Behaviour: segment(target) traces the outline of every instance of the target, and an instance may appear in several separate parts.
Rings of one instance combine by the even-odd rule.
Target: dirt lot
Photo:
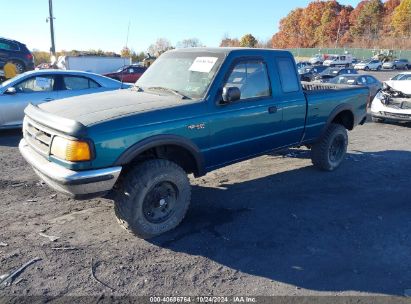
[[[131,236],[116,223],[112,203],[106,199],[76,201],[55,193],[41,183],[18,153],[19,132],[1,132],[0,137],[0,189],[2,196],[0,203],[0,241],[8,245],[0,247],[0,275],[15,269],[36,256],[43,259],[26,269],[12,285],[0,290],[0,295],[47,295],[52,296],[75,295],[209,295],[361,295],[368,294],[401,295],[411,287],[411,199],[411,124],[367,124],[350,133],[349,153],[341,168],[331,173],[319,172],[311,166],[308,149],[292,149],[276,155],[267,155],[213,172],[197,180],[192,179],[193,195],[191,208],[181,226],[172,232],[150,241],[144,241]],[[111,288],[104,286],[93,279],[91,272],[91,258],[95,264],[95,276]],[[60,237],[54,243],[38,233]],[[58,250],[63,247],[73,250]]]

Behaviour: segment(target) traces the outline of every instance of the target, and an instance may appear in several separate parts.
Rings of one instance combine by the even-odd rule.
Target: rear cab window
[[[292,59],[287,57],[277,57],[276,60],[278,71],[278,72],[280,79],[283,94],[284,93],[290,93],[299,91],[300,89],[299,81],[297,77],[297,73],[295,70],[294,63]]]

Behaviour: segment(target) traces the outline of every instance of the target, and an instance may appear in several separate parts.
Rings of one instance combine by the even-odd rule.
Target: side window
[[[370,84],[372,84],[376,82],[374,78],[369,76],[367,76],[367,82]]]
[[[64,76],[63,79],[64,85],[67,91],[68,90],[81,90],[100,87],[97,83],[92,80],[85,77],[68,76]]]
[[[346,57],[344,56],[342,56],[340,57],[341,61],[345,61],[346,59]]]
[[[17,44],[15,43],[2,40],[0,40],[0,49],[6,50],[10,50],[14,51],[19,50],[19,48]]]
[[[46,92],[48,92],[53,91],[54,81],[54,77],[52,76],[36,76],[27,79],[21,82],[14,86],[17,92],[20,93]]]
[[[227,87],[238,87],[241,92],[241,100],[252,98],[263,97],[271,95],[270,90],[270,85],[268,77],[267,70],[265,63],[261,61],[245,61],[237,64],[233,69],[225,85]]]
[[[289,58],[278,58],[277,61],[278,69],[283,92],[287,93],[299,91],[299,82],[297,78],[297,75],[295,71],[293,61]]]
[[[360,84],[364,84],[365,85],[367,83],[366,78],[362,76],[362,77],[359,78],[359,82]]]

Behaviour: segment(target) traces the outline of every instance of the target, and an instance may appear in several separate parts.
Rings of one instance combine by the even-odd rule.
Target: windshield
[[[338,76],[340,77],[336,77],[331,80],[330,83],[341,84],[356,84],[356,77],[344,76]]]
[[[24,77],[29,73],[32,73],[30,72],[25,72],[25,73],[17,75],[17,76],[6,81],[0,84],[0,88],[6,87],[7,86],[11,83],[16,81]]]
[[[203,98],[208,88],[223,60],[224,54],[220,53],[172,51],[164,54],[155,61],[152,65],[135,84],[144,90],[158,90],[162,88],[161,92],[173,91],[177,92],[191,99],[199,99]]]
[[[319,74],[322,75],[334,75],[338,74],[339,70],[339,69],[332,68],[328,68],[326,69]]]

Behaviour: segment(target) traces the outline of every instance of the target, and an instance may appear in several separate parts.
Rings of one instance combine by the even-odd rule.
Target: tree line
[[[329,0],[327,1],[312,1],[307,7],[294,9],[284,18],[280,20],[279,31],[272,38],[271,42],[273,48],[290,48],[331,47],[352,47],[411,48],[411,0],[390,0],[383,2],[379,0],[363,0],[354,8],[349,5],[341,5],[338,1]]]

